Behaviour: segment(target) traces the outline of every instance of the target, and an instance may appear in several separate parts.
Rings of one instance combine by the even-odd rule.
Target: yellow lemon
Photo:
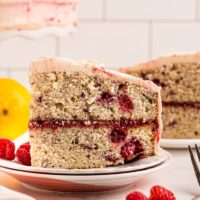
[[[0,137],[2,138],[15,139],[26,131],[28,127],[28,122],[30,113],[29,112],[30,98],[31,100],[28,90],[16,81],[11,79],[1,78],[0,79]]]

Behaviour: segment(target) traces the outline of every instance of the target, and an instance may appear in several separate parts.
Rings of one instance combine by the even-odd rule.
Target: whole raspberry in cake
[[[122,142],[125,141],[126,135],[127,135],[127,131],[121,128],[116,128],[112,130],[110,134],[110,138],[111,142],[116,143]]]
[[[139,156],[137,155],[141,155],[141,154],[144,150],[142,146],[142,145],[138,139],[134,138],[131,138],[133,139],[127,141],[121,148],[121,154],[123,158],[127,161],[133,159],[133,158]]]
[[[134,107],[132,99],[130,98],[131,97],[125,94],[119,94],[117,97],[120,108],[122,112],[130,112],[132,111]]]
[[[2,158],[8,160],[14,160],[15,156],[15,146],[13,142],[7,139],[1,138],[0,139],[0,158]]]

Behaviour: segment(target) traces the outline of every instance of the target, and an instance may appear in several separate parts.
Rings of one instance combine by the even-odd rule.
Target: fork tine
[[[200,186],[200,174],[199,169],[196,162],[192,151],[190,145],[188,147],[190,155],[190,156],[192,163],[195,173],[199,186]]]
[[[195,147],[199,161],[200,161],[200,152],[198,147],[196,143],[195,146]]]

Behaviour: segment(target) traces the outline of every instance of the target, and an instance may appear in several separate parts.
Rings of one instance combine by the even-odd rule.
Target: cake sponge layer
[[[125,130],[108,127],[96,128],[92,127],[82,128],[79,127],[50,129],[46,128],[40,129],[30,129],[31,157],[32,166],[50,168],[63,168],[67,169],[84,168],[98,168],[113,165],[122,164],[126,161],[131,160],[134,158],[143,157],[154,155],[156,150],[155,146],[156,142],[156,130],[153,123],[136,128],[132,128]]]
[[[193,63],[187,64],[189,63],[175,63],[173,64],[168,65],[164,65],[160,68],[158,68],[151,70],[144,70],[146,71],[141,70],[140,72],[134,72],[134,71],[130,74],[134,75],[138,75],[143,78],[147,80],[150,80],[157,84],[157,85],[162,86],[162,101],[165,102],[177,101],[178,102],[200,102],[200,92],[199,88],[200,72],[200,64]]]
[[[192,55],[183,55],[177,56],[165,57],[136,66],[125,69],[120,69],[120,71],[123,71],[133,75],[141,77],[146,80],[151,80],[156,84],[162,87],[162,101],[165,102],[200,102],[200,92],[199,88],[200,72],[200,54],[196,54]]]
[[[81,72],[74,72],[70,73],[64,72],[51,72],[45,73],[32,74],[30,78],[30,82],[33,90],[32,94],[31,115],[31,119],[56,119],[79,120],[110,120],[133,119],[143,119],[144,122],[151,119],[155,119],[158,120],[159,111],[159,93],[126,81],[121,81],[93,75],[88,75]]]
[[[163,116],[162,116],[164,128],[163,127],[163,132],[162,137],[167,138],[182,138],[180,139],[187,138],[200,138],[200,108],[195,108],[187,106],[169,106],[171,105],[165,106],[164,104],[163,109]]]

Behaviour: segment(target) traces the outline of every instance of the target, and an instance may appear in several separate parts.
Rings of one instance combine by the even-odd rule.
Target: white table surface
[[[30,188],[25,187],[24,185],[10,177],[0,172],[0,184],[10,188],[30,195],[40,200],[53,200],[57,199],[62,200],[118,200],[124,200],[126,195],[131,191],[138,190],[148,194],[151,187],[156,184],[159,184],[168,188],[172,190],[175,194],[178,200],[190,200],[199,194],[200,194],[200,188],[197,183],[196,178],[194,174],[189,155],[187,150],[168,150],[173,156],[173,160],[170,165],[166,168],[147,176],[136,183],[132,186],[127,188],[123,188],[119,190],[115,190],[107,192],[87,193],[62,193],[48,192]]]

